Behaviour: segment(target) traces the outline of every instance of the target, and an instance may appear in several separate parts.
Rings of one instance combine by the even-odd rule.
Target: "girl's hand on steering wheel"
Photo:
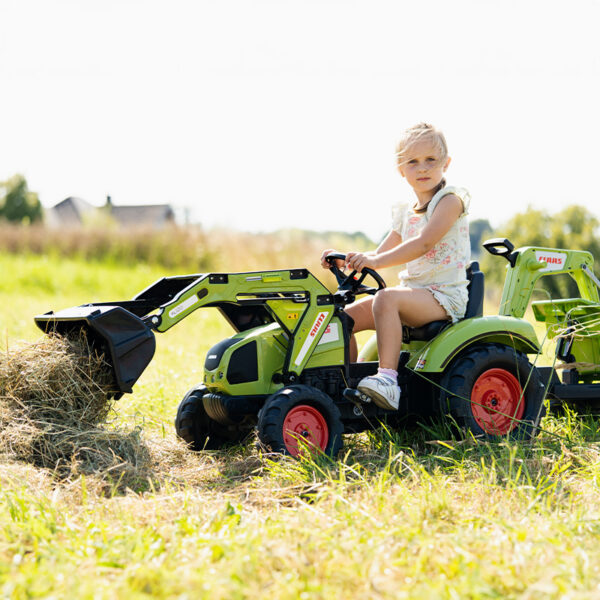
[[[330,269],[331,265],[325,258],[328,255],[332,253],[337,253],[337,250],[333,249],[327,249],[322,252],[321,258],[321,266],[326,269]],[[342,270],[344,269],[345,265],[343,260],[337,259],[335,262],[337,267]]]
[[[372,254],[368,253],[354,252],[349,252],[346,256],[346,263],[349,268],[358,272],[361,272],[363,268],[367,267],[373,269],[376,267],[376,262],[375,258]]]

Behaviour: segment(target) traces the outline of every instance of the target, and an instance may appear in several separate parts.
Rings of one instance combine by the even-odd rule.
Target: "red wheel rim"
[[[324,450],[327,446],[329,435],[327,423],[324,417],[320,411],[314,407],[309,405],[298,405],[291,409],[287,414],[283,424],[283,438],[287,451],[294,457],[298,456],[300,450],[298,446],[299,440],[305,440],[308,444]]]
[[[522,418],[525,408],[525,402],[521,386],[513,374],[501,368],[493,368],[482,373],[476,381],[472,389],[471,400],[472,413],[478,425],[487,433],[495,435],[507,434],[519,425],[518,421]]]

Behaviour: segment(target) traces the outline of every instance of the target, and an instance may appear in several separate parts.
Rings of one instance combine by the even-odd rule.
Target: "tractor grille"
[[[230,384],[236,384],[250,382],[258,380],[258,370],[257,347],[256,341],[252,341],[237,349],[232,353],[227,372],[227,379]]]

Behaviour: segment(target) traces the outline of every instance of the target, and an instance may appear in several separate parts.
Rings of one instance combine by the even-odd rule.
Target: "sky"
[[[390,228],[390,206],[413,193],[395,169],[395,144],[404,129],[423,120],[445,131],[452,160],[447,181],[471,190],[471,219],[487,218],[495,228],[529,206],[555,212],[570,204],[582,204],[600,218],[599,192],[595,189],[600,162],[600,0],[501,0],[169,0],[0,0],[0,181],[20,172],[46,207],[74,195],[100,206],[109,194],[115,204],[170,203],[207,227],[221,226],[250,231],[268,231],[293,227],[316,230],[363,231],[376,240]]]

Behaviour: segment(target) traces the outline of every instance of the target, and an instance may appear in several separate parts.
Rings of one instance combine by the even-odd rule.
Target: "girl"
[[[416,328],[432,321],[446,319],[456,321],[463,317],[468,299],[466,270],[470,257],[470,245],[467,216],[470,197],[465,189],[446,186],[444,174],[450,164],[445,137],[441,131],[426,123],[420,123],[406,131],[397,147],[397,165],[400,173],[413,189],[416,197],[413,203],[399,205],[392,210],[392,229],[377,249],[370,252],[349,252],[346,256],[346,266],[359,272],[365,267],[377,269],[403,264],[407,267],[400,275],[400,286],[380,290],[374,297],[365,298],[347,307],[346,311],[354,321],[354,332],[370,329],[376,329],[379,358],[379,369],[376,375],[363,378],[356,387],[384,409],[397,409],[401,392],[397,382],[397,371],[402,339],[402,324]],[[352,361],[356,361],[357,351],[356,342],[353,335],[350,352]],[[326,250],[320,259],[325,268],[329,267],[324,257],[333,250]]]

